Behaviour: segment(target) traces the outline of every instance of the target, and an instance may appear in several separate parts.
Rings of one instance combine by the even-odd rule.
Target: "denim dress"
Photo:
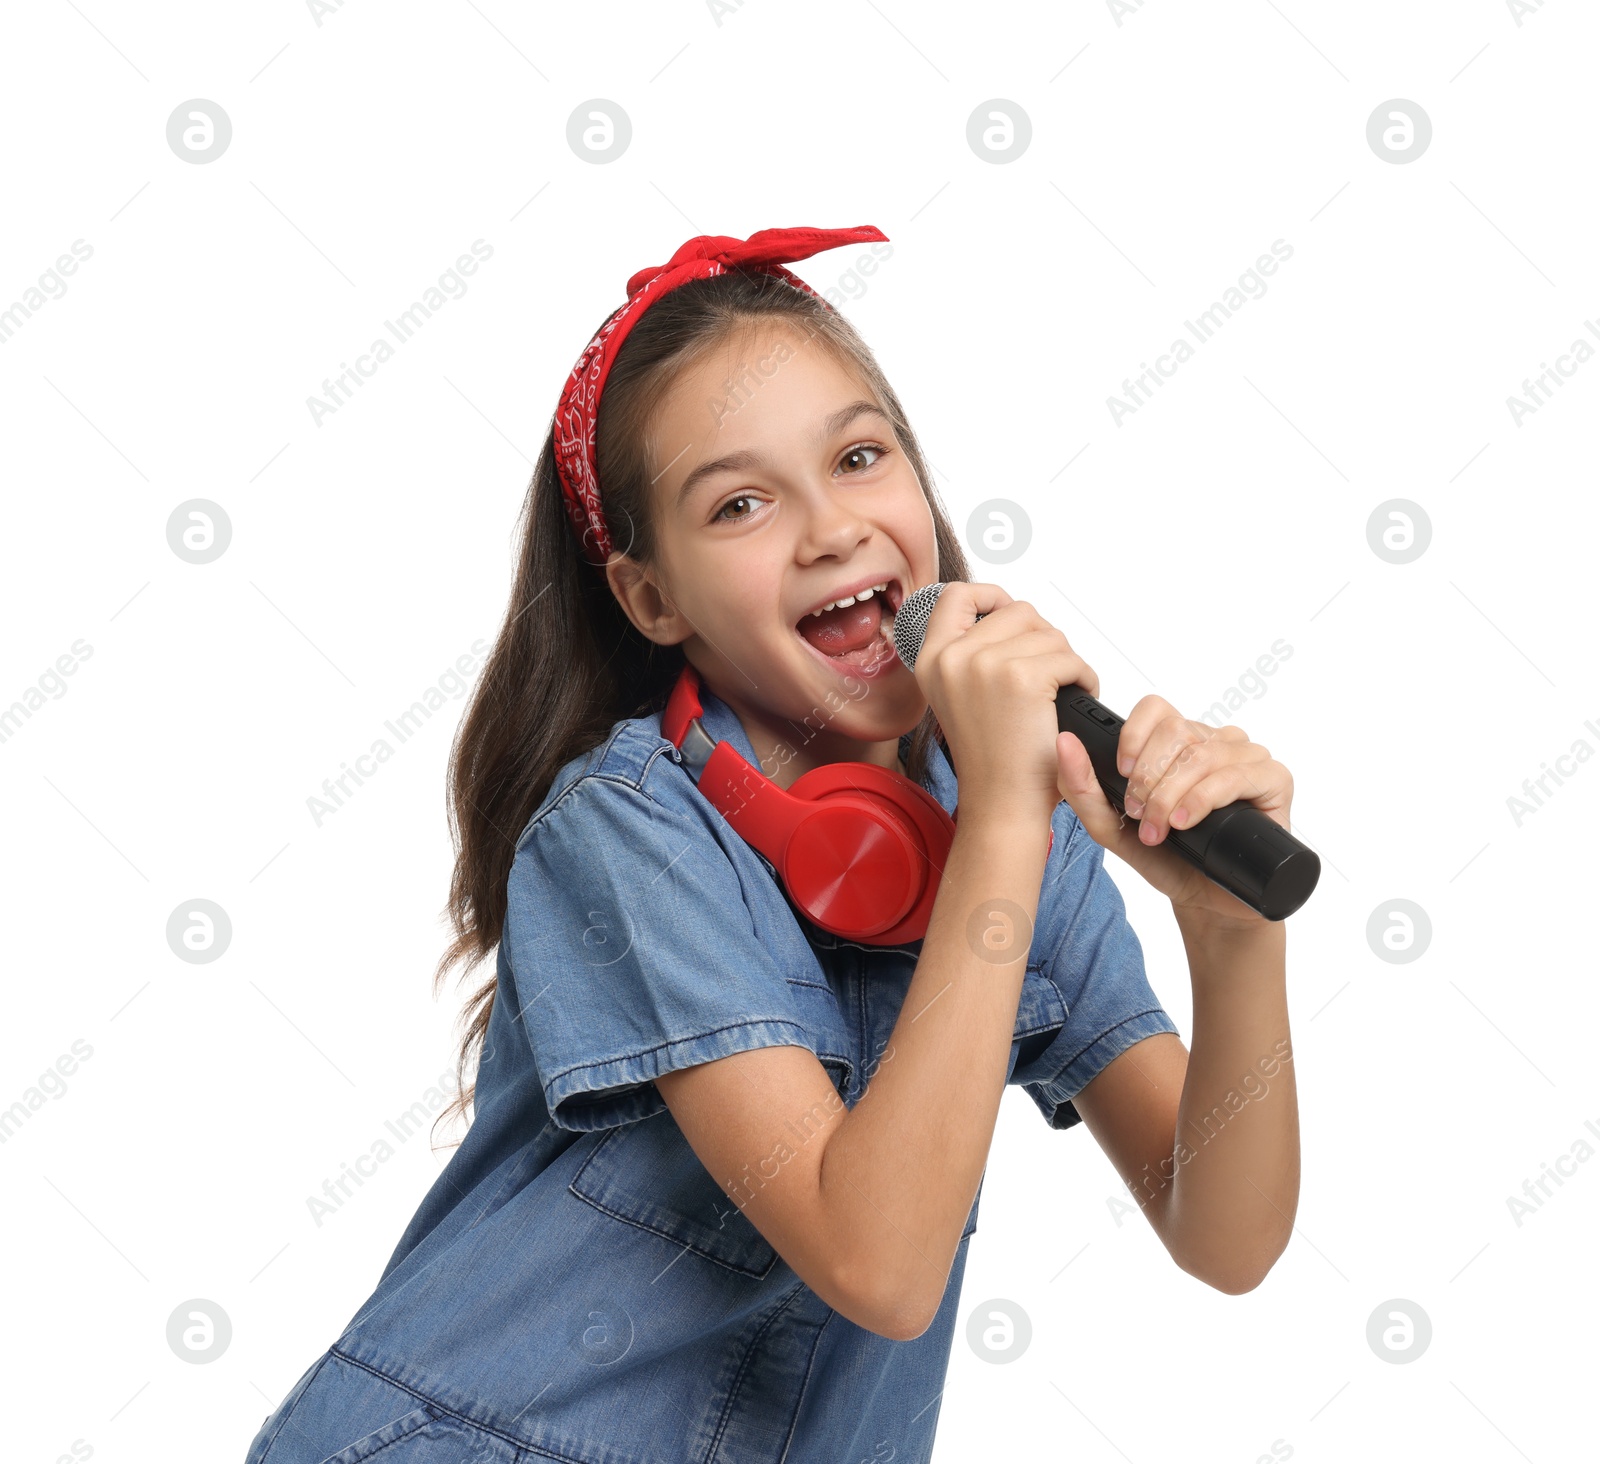
[[[854,1107],[884,1056],[922,945],[868,947],[819,930],[789,902],[771,866],[709,805],[654,715],[616,722],[602,746],[566,764],[518,840],[472,1124],[400,1239],[373,1293],[260,1427],[245,1464],[534,1464],[880,1464],[930,1459],[981,1183],[934,1322],[914,1341],[886,1340],[839,1315],[805,1285],[696,1157],[651,1081],[660,1074],[758,1047],[792,1044],[813,1051],[845,1104]],[[1079,1123],[1071,1097],[1123,1050],[1174,1025],[1147,983],[1141,948],[1097,846],[1064,801],[1057,806],[1008,1070],[1054,1129]],[[702,686],[705,730],[760,766],[736,713]],[[957,779],[935,743],[923,785],[953,813]],[[761,1183],[753,1168],[738,1193]]]

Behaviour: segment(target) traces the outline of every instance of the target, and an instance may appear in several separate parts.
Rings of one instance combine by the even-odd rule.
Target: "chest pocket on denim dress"
[[[600,1140],[569,1183],[570,1192],[614,1218],[653,1233],[708,1260],[751,1277],[766,1277],[778,1255],[712,1178],[682,1134],[670,1112],[666,1112],[610,1131]]]
[[[766,1277],[778,1255],[728,1192],[709,1174],[669,1111],[614,1130],[599,1140],[568,1185],[572,1193],[610,1216],[657,1235],[709,1261],[754,1278]],[[848,1092],[852,1066],[838,1003],[829,987],[791,979],[791,989],[817,1055],[841,1099]],[[782,1161],[770,1157],[750,1164],[737,1192],[746,1197],[760,1186],[764,1166],[772,1178],[771,1164]],[[781,1138],[792,1152],[809,1130],[803,1119],[789,1124]]]

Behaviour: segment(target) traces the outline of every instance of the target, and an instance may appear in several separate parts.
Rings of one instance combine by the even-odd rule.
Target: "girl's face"
[[[810,767],[848,758],[897,768],[896,738],[916,725],[927,704],[912,674],[894,654],[888,635],[892,609],[938,575],[933,513],[890,425],[866,387],[822,344],[788,323],[761,321],[743,330],[675,380],[653,419],[654,507],[659,563],[651,572],[612,562],[610,582],[637,628],[658,644],[680,644],[711,690],[737,712],[766,773],[784,786]],[[852,605],[812,615],[827,603],[886,584]]]

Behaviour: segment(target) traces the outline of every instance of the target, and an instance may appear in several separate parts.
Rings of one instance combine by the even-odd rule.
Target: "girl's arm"
[[[1173,1034],[1151,1036],[1114,1059],[1072,1100],[1086,1126],[1102,1147],[1178,1266],[1224,1292],[1236,1294],[1258,1286],[1289,1241],[1296,1209],[1300,1175],[1297,1102],[1286,1000],[1283,924],[1263,922],[1260,929],[1219,929],[1180,914],[1193,991],[1193,1053]]]
[[[1300,1179],[1298,1115],[1286,999],[1284,922],[1270,922],[1201,875],[1162,841],[1174,823],[1190,827],[1214,809],[1245,798],[1287,829],[1294,784],[1288,769],[1236,726],[1215,729],[1182,717],[1170,702],[1148,695],[1135,705],[1119,737],[1119,768],[1128,778],[1125,819],[1107,801],[1080,741],[1069,733],[1057,739],[1061,790],[1089,834],[1169,897],[1186,947],[1194,998],[1193,1054],[1170,1033],[1147,1038],[1116,1058],[1072,1100],[1179,1266],[1223,1291],[1242,1292],[1257,1286],[1290,1240]]]
[[[657,1077],[657,1087],[693,1150],[758,1230],[822,1300],[861,1327],[901,1341],[923,1333],[936,1314],[986,1162],[1005,1082],[1032,926],[1047,856],[1048,820],[1020,823],[963,810],[916,969],[892,1035],[866,1090],[852,1109],[846,1109],[814,1053],[794,1046],[757,1049]]]
[[[815,1054],[797,1047],[765,1047],[658,1076],[657,1087],[692,1149],[767,1240],[825,1302],[865,1328],[899,1340],[919,1336],[935,1317],[987,1159],[1005,1081],[1055,808],[1061,800],[1055,751],[1057,689],[1067,683],[1098,691],[1098,677],[1036,609],[992,585],[959,582],[947,585],[927,625],[914,673],[948,740],[959,780],[960,816],[922,948],[888,1047],[855,1107],[847,1111]]]

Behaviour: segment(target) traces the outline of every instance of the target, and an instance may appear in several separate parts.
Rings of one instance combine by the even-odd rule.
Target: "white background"
[[[1592,587],[1597,361],[1518,425],[1506,400],[1600,320],[1593,195],[1595,14],[1559,0],[1517,21],[1503,2],[1131,6],[1120,24],[1104,3],[933,9],[896,0],[752,1],[718,21],[695,0],[573,7],[349,3],[317,24],[303,4],[120,6],[85,0],[9,13],[0,309],[82,238],[93,256],[3,343],[5,539],[0,707],[23,697],[80,638],[93,651],[1,745],[9,1019],[0,1025],[0,1108],[80,1040],[93,1054],[4,1141],[7,1458],[48,1464],[80,1441],[100,1460],[230,1460],[363,1300],[448,1151],[410,1141],[319,1228],[306,1201],[452,1065],[461,990],[430,991],[451,861],[442,786],[455,700],[319,828],[305,800],[500,622],[525,482],[567,370],[633,274],[696,233],[876,223],[895,251],[845,309],[874,347],[923,439],[954,522],[994,496],[1025,506],[1034,542],[1016,564],[973,569],[1042,608],[1096,667],[1113,707],[1154,691],[1198,716],[1281,637],[1294,651],[1234,719],[1296,774],[1295,829],[1324,856],[1322,886],[1289,926],[1290,990],[1306,1162],[1295,1241],[1259,1290],[1230,1298],[1178,1272],[1144,1222],[1109,1205],[1121,1186],[1085,1129],[1052,1133],[1020,1090],[1004,1099],[963,1294],[935,1458],[1252,1461],[1261,1456],[1559,1460],[1593,1446],[1576,1402],[1591,1386],[1600,1163],[1584,1162],[1519,1226],[1506,1201],[1600,1123],[1592,1050],[1596,965],[1586,911],[1600,770],[1591,759],[1518,825],[1506,800],[1579,739],[1600,749]],[[306,401],[479,238],[493,257],[347,404],[317,426]],[[1294,255],[1144,407],[1117,426],[1106,401],[1279,238]],[[1157,990],[1187,1036],[1191,1001],[1182,949],[1166,903],[1112,859]],[[966,1347],[965,1317],[989,1297],[1024,1307],[1034,1340],[1017,1362],[987,1365]],[[228,911],[233,943],[216,963],[186,965],[166,945],[168,915],[198,897]],[[194,497],[221,504],[233,526],[227,553],[194,566],[167,547],[168,515]],[[213,163],[186,163],[166,143],[168,115],[196,97],[228,112],[233,141]],[[1395,497],[1421,505],[1433,527],[1427,552],[1397,566],[1368,547],[1368,516]],[[1367,144],[1367,117],[1390,98],[1421,106],[1434,138],[1415,162],[1388,163]],[[1033,141],[1015,162],[985,162],[966,142],[968,115],[992,98],[1026,111]],[[591,97],[627,111],[632,144],[603,166],[568,147],[567,117]],[[1429,1350],[1397,1366],[1367,1345],[1368,1315],[1396,1297],[1432,1319]],[[1374,954],[1368,917],[1397,897],[1428,912],[1432,944],[1407,965]],[[203,1366],[167,1346],[168,1316],[197,1297],[229,1317],[231,1345]],[[831,289],[854,257],[840,252],[795,267]]]

